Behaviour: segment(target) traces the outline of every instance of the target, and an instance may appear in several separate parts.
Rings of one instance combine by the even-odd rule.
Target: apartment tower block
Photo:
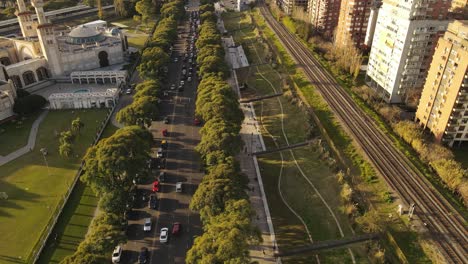
[[[456,21],[449,24],[448,29],[444,36],[438,42],[433,58],[429,72],[422,94],[416,114],[416,121],[431,132],[439,142],[443,142],[451,146],[455,143],[460,143],[468,141],[468,21]]]
[[[340,8],[338,24],[336,30],[335,43],[340,46],[346,46],[351,44],[358,48],[362,49],[366,49],[365,41],[371,10],[374,5],[373,0],[341,0],[341,8]]]
[[[310,21],[314,30],[319,33],[326,37],[330,38],[332,37],[337,26],[340,14],[340,10],[341,0],[309,0],[308,5],[308,12],[310,17]]]
[[[449,22],[448,15],[451,1],[443,0],[383,0],[383,4],[379,11],[369,59],[366,81],[387,103],[415,102],[419,96],[424,84],[438,38],[443,35]]]

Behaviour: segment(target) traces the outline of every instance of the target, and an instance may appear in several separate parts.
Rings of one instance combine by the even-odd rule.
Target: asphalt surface
[[[199,155],[193,150],[200,140],[199,127],[193,125],[195,100],[197,83],[195,77],[193,82],[185,82],[184,90],[179,92],[177,88],[182,77],[183,55],[176,64],[172,58],[177,57],[185,52],[189,29],[189,24],[186,22],[179,26],[179,30],[184,31],[175,45],[168,73],[168,81],[163,87],[169,93],[161,98],[160,111],[161,120],[153,123],[150,130],[157,142],[154,151],[160,146],[160,141],[164,139],[168,141],[168,147],[164,154],[166,159],[166,165],[164,170],[154,170],[151,179],[146,179],[143,184],[139,186],[138,203],[129,218],[128,235],[128,243],[123,246],[124,251],[122,257],[121,263],[136,263],[141,247],[147,247],[150,252],[150,259],[148,263],[185,263],[186,252],[192,246],[194,237],[203,233],[199,215],[188,208],[192,196],[201,180],[203,175],[200,171],[200,164]],[[152,191],[152,182],[156,179],[160,171],[166,171],[166,179],[161,185],[161,190],[157,194],[159,201],[157,210],[149,209],[147,200],[143,202],[142,195],[148,196]],[[183,231],[177,236],[169,235],[169,241],[166,245],[159,242],[160,229],[167,226],[171,232],[173,222],[181,222]],[[151,217],[153,223],[151,232],[143,232],[143,222],[146,217]],[[183,191],[179,194],[175,190],[176,182],[183,182]],[[162,133],[163,128],[168,130],[168,136],[164,137]],[[166,115],[169,119],[169,124],[164,124],[163,119]],[[176,84],[176,90],[170,90],[170,84]],[[188,71],[189,65],[185,62]]]

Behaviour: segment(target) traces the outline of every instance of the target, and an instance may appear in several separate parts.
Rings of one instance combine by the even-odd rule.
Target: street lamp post
[[[46,148],[41,148],[40,151],[42,154],[44,158],[44,159],[48,172],[49,177],[51,175],[50,172],[50,171],[46,157],[48,153]]]

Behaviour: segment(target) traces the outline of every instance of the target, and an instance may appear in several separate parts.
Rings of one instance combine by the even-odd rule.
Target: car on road
[[[168,136],[168,130],[167,129],[163,129],[162,131],[162,135],[165,137]]]
[[[166,118],[165,116],[163,120],[164,124],[168,124],[169,123],[169,119],[166,115]]]
[[[192,77],[190,75],[187,79],[187,82],[192,82]]]
[[[152,223],[151,218],[145,218],[143,228],[144,231],[147,232],[151,231]]]
[[[151,209],[157,209],[157,198],[155,194],[151,194],[149,197],[148,207]]]
[[[130,89],[126,89],[125,94],[129,95],[130,94],[132,93],[132,89],[128,88]]]
[[[183,85],[179,85],[178,90],[179,92],[183,92],[184,90],[184,86]]]
[[[138,263],[141,264],[146,264],[148,260],[149,255],[148,248],[144,247],[142,247],[140,251],[140,253],[138,257]]]
[[[186,84],[185,83],[182,79],[180,82],[181,87],[182,86]]]
[[[160,172],[159,174],[159,178],[158,176],[160,182],[165,182],[166,178],[166,173],[164,172]]]
[[[179,61],[178,57],[175,57],[173,61],[176,63]]]
[[[163,243],[167,243],[168,241],[169,231],[167,227],[165,227],[161,229],[160,236],[160,242]]]
[[[175,84],[171,84],[170,87],[171,90],[173,90],[177,87],[176,86]]]
[[[167,149],[168,145],[167,140],[162,140],[161,143],[161,148],[166,149]]]
[[[154,181],[152,185],[152,191],[155,192],[159,192],[160,190],[160,185],[159,181]]]
[[[181,233],[182,227],[181,223],[179,222],[175,222],[174,224],[173,222],[172,229],[172,235],[179,235]]]
[[[164,155],[163,150],[161,147],[157,149],[157,155],[156,153],[157,157],[158,158],[163,158]]]
[[[195,126],[199,126],[201,123],[200,119],[196,118],[194,120],[194,124]]]
[[[176,185],[176,192],[177,192],[181,193],[182,191],[182,182],[177,182]]]
[[[118,246],[116,246],[112,254],[112,263],[119,263],[121,258],[122,252],[122,248],[119,244]]]

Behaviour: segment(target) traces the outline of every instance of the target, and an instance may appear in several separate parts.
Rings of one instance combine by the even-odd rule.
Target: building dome
[[[100,42],[104,40],[105,40],[105,36],[104,36],[98,31],[93,28],[85,26],[86,25],[82,25],[75,28],[68,34],[68,38],[67,42],[71,44],[75,44],[79,45],[87,43],[91,43]]]

